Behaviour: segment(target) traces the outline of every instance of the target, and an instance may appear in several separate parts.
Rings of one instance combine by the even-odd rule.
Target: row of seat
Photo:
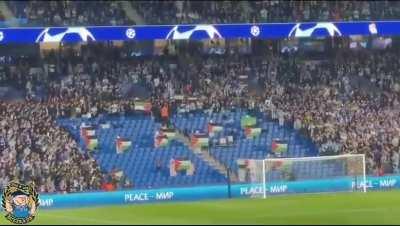
[[[58,124],[69,130],[75,139],[84,147],[84,143],[80,136],[79,126],[83,123],[87,123],[95,125],[100,147],[94,153],[95,158],[103,171],[110,172],[116,169],[123,170],[125,174],[134,184],[138,188],[210,184],[226,183],[226,177],[213,168],[185,145],[173,140],[168,146],[161,148],[154,148],[154,133],[162,126],[150,117],[141,116],[137,117],[116,116],[110,117],[109,116],[91,119],[79,118],[58,120]],[[207,132],[207,125],[210,120],[224,125],[224,132],[216,135],[215,140],[230,133],[236,133],[235,144],[231,147],[211,147],[209,151],[214,158],[232,169],[237,170],[237,159],[249,158],[264,159],[271,150],[272,140],[276,138],[285,139],[289,142],[289,148],[287,156],[294,157],[311,155],[313,148],[311,143],[298,135],[294,130],[281,126],[258,113],[257,122],[264,131],[259,137],[252,139],[246,138],[240,124],[240,119],[248,112],[244,110],[239,109],[231,112],[207,114],[199,112],[191,114],[179,114],[172,116],[171,121],[179,131],[192,133],[197,130],[201,132]],[[194,176],[179,175],[175,177],[169,177],[169,163],[171,158],[185,157],[194,163],[196,169]],[[126,153],[116,154],[115,140],[118,135],[132,141],[132,146]],[[101,123],[111,123],[111,128],[105,129],[101,128]],[[159,162],[162,166],[161,170],[155,167]],[[227,119],[234,119],[230,122],[226,123]]]
[[[79,136],[79,125],[84,122],[96,125],[96,132],[99,143],[99,148],[94,153],[95,158],[103,171],[110,172],[113,170],[123,170],[124,174],[131,180],[136,188],[151,188],[170,186],[180,186],[206,184],[225,183],[226,179],[224,175],[221,174],[210,166],[197,156],[187,147],[176,141],[172,141],[168,146],[161,148],[154,148],[154,133],[162,126],[149,118],[145,119],[140,119],[125,117],[119,118],[104,118],[106,122],[116,125],[116,128],[112,126],[107,129],[101,129],[96,119],[82,119],[60,120],[59,124],[70,130],[84,148],[83,140]],[[196,173],[192,176],[185,176],[179,175],[175,177],[170,177],[169,172],[169,163],[172,158],[181,158],[183,157],[191,160],[195,167]],[[128,149],[126,153],[116,154],[115,139],[118,136],[132,140],[132,148]],[[160,163],[162,167],[160,171],[155,166]]]
[[[209,152],[213,157],[228,167],[236,171],[239,169],[236,163],[238,159],[265,159],[267,155],[272,153],[271,147],[273,139],[280,139],[288,141],[288,152],[282,155],[284,157],[295,157],[310,156],[314,154],[315,147],[312,146],[312,142],[308,141],[298,135],[297,132],[290,128],[279,126],[277,122],[273,122],[259,113],[256,113],[257,119],[257,125],[262,128],[263,131],[260,136],[252,139],[247,139],[240,123],[241,118],[249,112],[242,110],[238,111],[221,113],[215,113],[211,115],[204,113],[188,114],[181,116],[176,116],[173,121],[180,130],[192,132],[198,130],[201,132],[207,132],[207,125],[211,120],[215,123],[222,125],[224,127],[223,131],[214,135],[213,139],[219,140],[218,139],[232,133],[235,134],[235,142],[233,146],[225,147],[211,146]],[[230,123],[224,123],[231,119]]]

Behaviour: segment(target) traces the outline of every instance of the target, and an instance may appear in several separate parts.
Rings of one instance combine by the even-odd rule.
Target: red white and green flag
[[[208,147],[209,145],[209,139],[207,135],[202,135],[194,134],[196,135],[192,135],[191,139],[191,143],[192,147],[196,148],[203,147]]]
[[[245,134],[246,138],[254,138],[260,135],[261,133],[261,128],[255,127],[248,127],[246,128],[245,129]]]
[[[246,168],[249,164],[249,160],[247,159],[238,159],[237,162],[238,167],[241,168]]]
[[[189,160],[174,160],[174,163],[175,171],[190,170],[192,167],[192,162]]]
[[[276,153],[280,153],[285,152],[288,150],[288,144],[285,142],[278,140],[273,140],[272,143],[272,151]]]
[[[80,129],[80,134],[82,138],[83,136],[83,138],[87,136],[95,136],[95,131],[94,127],[90,126],[81,126]]]
[[[163,135],[168,136],[166,137],[170,140],[175,139],[176,135],[176,133],[174,129],[161,129],[160,134]]]
[[[251,127],[255,126],[257,122],[257,118],[255,117],[253,117],[249,115],[246,115],[241,118],[241,126],[242,128]]]
[[[223,129],[224,128],[220,125],[212,123],[209,123],[208,126],[208,132],[210,135],[211,136],[212,136],[218,132],[221,132]]]
[[[124,174],[122,170],[119,170],[114,172],[111,174],[115,177],[113,178],[117,179],[119,182]]]
[[[86,136],[85,139],[85,144],[87,149],[92,151],[96,149],[97,149],[98,145],[98,141],[97,137],[93,136]]]
[[[164,147],[168,145],[170,141],[168,137],[165,135],[159,135],[155,137],[155,147],[157,148]]]
[[[132,146],[132,141],[123,138],[117,137],[116,142],[116,150],[118,154],[123,153],[129,150]]]
[[[152,107],[151,103],[146,101],[135,101],[134,105],[135,105],[134,109],[137,111],[142,111],[149,112],[151,111],[151,107]]]

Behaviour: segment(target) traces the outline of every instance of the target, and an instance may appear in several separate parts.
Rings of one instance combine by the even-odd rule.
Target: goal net
[[[354,191],[359,191],[366,192],[365,156],[362,154],[350,154],[346,155],[326,156],[293,158],[274,158],[261,160],[251,159],[245,160],[247,166],[241,168],[246,170],[244,181],[249,182],[252,187],[256,187],[259,189],[252,189],[258,191],[251,195],[254,197],[265,197],[276,194],[305,193],[337,192]]]

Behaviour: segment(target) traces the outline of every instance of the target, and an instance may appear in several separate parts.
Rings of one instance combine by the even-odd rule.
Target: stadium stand
[[[2,101],[2,161],[9,164],[13,161],[21,162],[16,172],[10,172],[2,180],[3,184],[19,174],[29,181],[31,169],[28,163],[40,158],[48,168],[65,158],[78,169],[90,165],[92,174],[76,174],[71,181],[63,182],[58,179],[56,171],[50,171],[49,182],[56,188],[47,188],[43,181],[36,182],[43,186],[43,191],[74,191],[100,189],[99,181],[103,182],[112,180],[111,176],[115,170],[122,170],[126,178],[116,188],[133,187],[142,188],[196,184],[225,183],[225,175],[211,166],[203,157],[198,155],[183,141],[175,141],[163,151],[153,147],[153,134],[162,124],[157,108],[161,109],[161,103],[177,95],[199,96],[195,102],[169,102],[171,109],[171,124],[188,138],[195,132],[206,132],[209,121],[220,123],[227,121],[226,131],[216,136],[216,140],[230,133],[234,138],[234,145],[230,147],[220,147],[211,139],[210,156],[235,172],[237,158],[266,158],[273,138],[288,139],[290,156],[315,156],[317,147],[320,153],[366,153],[369,173],[379,173],[383,168],[385,173],[397,172],[398,151],[395,147],[398,141],[395,130],[399,113],[396,107],[398,103],[396,69],[399,62],[393,56],[395,47],[381,51],[363,50],[368,57],[354,57],[363,54],[346,49],[335,51],[328,61],[322,61],[317,65],[294,64],[281,52],[270,54],[262,58],[256,56],[244,58],[242,54],[226,55],[203,55],[201,64],[188,64],[170,56],[140,57],[136,60],[128,60],[124,54],[116,54],[113,62],[109,60],[110,53],[125,50],[102,43],[93,43],[85,46],[79,54],[68,48],[60,57],[67,66],[60,65],[53,76],[47,68],[53,59],[50,53],[38,62],[27,60],[13,64],[3,64],[2,84],[12,84],[25,90],[30,104],[24,107]],[[114,125],[123,124],[122,128],[111,129],[108,133],[99,132],[99,153],[88,153],[78,135],[80,123],[88,112],[95,121],[112,114],[110,121]],[[153,100],[152,118],[133,111],[135,99],[124,99],[121,86],[125,83],[134,83],[147,89]],[[194,176],[179,176],[172,179],[167,174],[157,174],[154,167],[157,161],[166,169],[169,159],[183,157],[193,160],[196,170]],[[262,129],[261,135],[254,139],[247,139],[240,127],[240,119],[246,112],[255,115]],[[59,140],[72,154],[60,157],[44,155],[40,150],[46,150],[46,146],[34,146],[42,139]],[[55,132],[21,140],[15,134],[24,123],[35,131],[54,122],[58,120],[58,126],[54,125]],[[237,75],[249,75],[248,84],[256,80],[264,92],[261,99],[254,98],[248,87],[242,89]],[[115,153],[115,136],[132,136],[134,149],[121,155]],[[375,94],[362,92],[363,81],[373,85],[378,90]],[[26,121],[36,108],[41,112],[41,117]],[[391,59],[391,67],[382,65],[382,59]],[[74,187],[81,180],[86,180],[86,186]],[[25,112],[12,119],[14,111]],[[11,158],[9,153],[25,153],[26,157],[19,154]],[[42,68],[41,72],[33,73],[31,68]],[[299,60],[305,57],[300,55],[293,58]],[[23,146],[14,145],[22,141]],[[87,160],[76,162],[76,158]],[[388,75],[382,77],[382,70]],[[60,147],[55,153],[62,152]],[[47,163],[47,158],[54,159]],[[66,134],[62,128],[68,129]]]
[[[0,111],[2,128],[0,138],[1,162],[0,171],[1,177],[0,182],[3,188],[10,180],[19,179],[24,182],[31,181],[35,181],[40,192],[76,192],[86,190],[95,190],[100,189],[102,177],[99,169],[96,163],[87,155],[83,153],[79,153],[77,144],[69,135],[65,130],[57,126],[47,113],[45,104],[29,101],[22,103],[6,103],[2,101],[0,105],[1,109]]]
[[[7,4],[9,8],[13,13],[16,18],[23,18],[29,20],[24,26],[83,26],[89,24],[93,26],[106,25],[120,25],[133,24],[133,21],[129,20],[125,13],[126,13],[122,7],[120,2],[116,1],[8,1]]]
[[[246,49],[247,40],[239,40],[239,46],[212,39],[206,52],[201,44],[194,42],[170,42],[156,54],[136,42],[127,42],[118,47],[110,43],[86,43],[80,46],[63,45],[60,51],[41,52],[38,47],[30,47],[32,54],[15,53],[5,57],[6,48],[16,50],[15,46],[2,47],[4,56],[0,56],[0,83],[1,87],[0,114],[0,186],[15,178],[25,182],[33,179],[41,192],[74,192],[103,189],[107,190],[226,183],[226,170],[232,170],[234,176],[239,158],[264,158],[272,155],[271,147],[273,140],[279,138],[288,142],[288,155],[293,157],[350,153],[366,153],[368,174],[399,173],[399,96],[400,86],[398,72],[400,62],[396,55],[398,48],[396,40],[372,37],[382,48],[378,50],[366,46],[355,51],[348,39],[328,40],[339,44],[323,52],[315,53],[277,48],[292,40],[274,41],[255,41]],[[216,23],[257,21],[268,22],[335,20],[393,19],[399,14],[398,7],[387,7],[389,1],[310,1],[214,2],[210,5],[205,1],[163,2],[159,4],[149,1],[137,1],[130,4],[142,14],[147,23]],[[130,24],[119,2],[41,1],[11,1],[6,3],[17,18],[28,18],[29,24],[58,26],[71,25],[109,25]],[[210,122],[222,125],[223,131],[210,138],[208,152],[200,154],[191,147],[192,136],[197,133],[207,133]],[[161,148],[154,147],[154,134],[165,125],[174,127],[180,138]],[[191,160],[195,168],[193,175],[170,176],[169,166],[171,159]],[[97,131],[98,147],[91,151],[80,133],[82,122],[93,124]],[[246,115],[254,116],[261,130],[259,137],[249,139],[241,126],[241,119]],[[125,153],[117,154],[115,140],[119,136],[132,138],[132,147]],[[136,109],[138,97],[151,101],[151,114],[144,114]],[[23,98],[12,100],[2,93],[12,89]],[[340,169],[331,166],[324,174],[341,173]],[[90,9],[95,6],[101,16],[91,14]],[[100,128],[103,122],[110,123],[111,129]],[[271,175],[277,179],[282,175]],[[163,110],[166,104],[170,110]]]
[[[160,129],[160,124],[155,123],[150,117],[143,117],[138,116],[129,118],[121,117],[102,119],[113,125],[112,128],[95,130],[100,132],[98,133],[99,143],[99,153],[94,156],[104,171],[110,172],[115,168],[123,171],[129,179],[134,182],[134,188],[149,188],[197,185],[201,184],[216,183],[224,183],[226,180],[222,175],[208,165],[197,156],[190,151],[188,147],[177,141],[173,141],[168,146],[160,148],[154,147],[154,133]],[[193,176],[179,175],[176,177],[170,177],[168,165],[171,158],[183,158],[192,161],[195,167],[195,172]],[[128,137],[133,140],[133,147],[125,153],[119,155],[116,151],[115,139],[117,136]],[[60,124],[71,129],[72,134],[79,140],[79,125],[84,120],[80,119],[73,120],[64,119]],[[161,169],[157,170],[155,166],[158,160],[161,165]]]
[[[397,18],[400,13],[398,9],[399,1],[315,1],[275,0],[273,1],[128,1],[132,6],[144,19],[147,24],[185,24],[208,23],[236,23],[261,22],[314,21],[367,20],[389,20]],[[122,6],[122,1],[7,1],[7,5],[16,18],[23,18],[28,20],[25,26],[35,26],[44,25],[48,26],[97,25],[119,25],[136,24],[126,16],[127,12]],[[90,8],[96,7],[96,14]]]
[[[217,23],[237,23],[260,22],[316,21],[365,20],[388,20],[397,18],[400,13],[397,6],[400,2],[384,1],[297,1],[293,0],[285,1],[276,0],[274,1],[184,1],[164,2],[161,4],[154,4],[158,1],[136,1],[132,2],[133,7],[137,8],[148,24],[170,24]]]

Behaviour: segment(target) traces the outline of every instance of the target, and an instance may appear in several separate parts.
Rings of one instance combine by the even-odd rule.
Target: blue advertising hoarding
[[[109,205],[134,204],[174,201],[189,201],[211,199],[219,199],[228,198],[228,189],[226,185],[218,185],[214,186],[204,186],[177,188],[149,189],[147,190],[130,190],[110,192],[96,192],[65,194],[46,194],[40,195],[40,208],[46,209],[51,208],[70,208]],[[267,195],[306,193],[323,192],[331,192],[350,191],[355,188],[356,184],[352,178],[336,178],[338,179],[315,180],[271,183],[267,185]],[[400,174],[380,177],[367,177],[367,186],[368,190],[372,190],[400,188]],[[235,198],[255,196],[259,196],[263,194],[263,189],[261,184],[236,184],[231,186],[231,195]],[[357,181],[357,187],[360,188],[364,185]]]
[[[318,22],[296,23],[265,23],[243,24],[209,24],[187,25],[165,25],[103,26],[71,27],[41,27],[19,28],[0,28],[0,44],[13,43],[29,43],[62,42],[99,41],[128,40],[157,40],[155,39],[168,40],[191,39],[195,40],[215,38],[223,38],[227,39],[242,38],[281,39],[291,37],[325,37],[359,35],[378,35],[382,36],[391,35],[400,35],[400,21],[366,21],[364,22]]]

